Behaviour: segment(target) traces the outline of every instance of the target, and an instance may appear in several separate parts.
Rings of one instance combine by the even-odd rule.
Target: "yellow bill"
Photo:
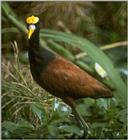
[[[28,39],[30,39],[34,31],[34,29],[29,29],[28,32]]]

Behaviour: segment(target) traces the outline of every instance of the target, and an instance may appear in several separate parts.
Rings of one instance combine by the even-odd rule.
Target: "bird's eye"
[[[36,29],[35,25],[31,24],[30,26],[29,24],[29,29],[31,29],[35,30]]]

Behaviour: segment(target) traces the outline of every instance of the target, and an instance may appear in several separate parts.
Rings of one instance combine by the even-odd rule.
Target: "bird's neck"
[[[32,62],[37,63],[39,64],[39,60],[38,63],[36,58],[38,57],[41,61],[41,65],[44,65],[42,66],[46,65],[51,61],[52,61],[53,58],[54,60],[55,55],[54,53],[42,47],[40,47],[40,44],[39,39],[40,41],[39,36],[39,32],[36,31],[32,36],[29,41],[29,52],[28,50],[29,54],[29,57],[30,63],[34,63]]]
[[[34,49],[38,50],[40,46],[39,35],[39,33],[37,32],[33,34],[29,41],[29,49],[36,50]]]

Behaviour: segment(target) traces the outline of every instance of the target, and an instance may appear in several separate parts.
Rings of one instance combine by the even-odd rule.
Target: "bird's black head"
[[[27,27],[28,31],[28,39],[31,39],[33,35],[37,32],[39,35],[39,18],[35,16],[32,15],[32,16],[26,18]]]

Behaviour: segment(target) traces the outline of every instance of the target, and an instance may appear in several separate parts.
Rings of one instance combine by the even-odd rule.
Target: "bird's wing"
[[[99,82],[94,78],[91,76],[86,72],[82,70],[78,67],[72,63],[66,60],[61,57],[58,57],[52,61],[49,65],[47,69],[43,72],[42,77],[42,79],[45,79],[45,81],[43,81],[43,85],[42,85],[45,89],[49,91],[56,96],[60,97],[67,96],[75,98],[79,98],[90,97],[96,96],[97,98],[100,96],[106,96],[101,94],[102,92],[104,93],[105,91],[109,93],[105,87]]]

